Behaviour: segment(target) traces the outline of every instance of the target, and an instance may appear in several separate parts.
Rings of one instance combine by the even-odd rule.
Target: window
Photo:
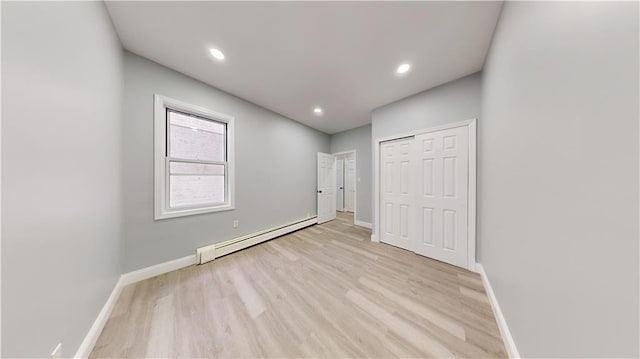
[[[160,219],[234,209],[233,177],[234,131],[233,117],[222,114],[155,94],[154,134],[155,141],[155,219]]]

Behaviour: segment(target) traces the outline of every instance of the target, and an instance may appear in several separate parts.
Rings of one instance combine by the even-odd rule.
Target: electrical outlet
[[[50,359],[61,359],[62,357],[62,353],[61,351],[62,347],[62,343],[59,343],[51,353],[50,355]]]
[[[238,228],[239,226],[239,220],[234,220],[233,223],[233,228]]]

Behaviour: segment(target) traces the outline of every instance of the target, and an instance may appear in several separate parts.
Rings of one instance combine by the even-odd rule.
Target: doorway
[[[337,211],[355,213],[356,199],[356,185],[357,181],[356,160],[356,152],[355,151],[347,151],[333,154],[336,158],[336,204]]]
[[[332,154],[318,153],[318,173],[317,200],[318,208],[318,223],[322,223],[336,218],[336,212],[342,212],[348,215],[345,217],[353,217],[353,223],[357,224],[356,216],[357,210],[357,157],[356,150],[350,150]]]

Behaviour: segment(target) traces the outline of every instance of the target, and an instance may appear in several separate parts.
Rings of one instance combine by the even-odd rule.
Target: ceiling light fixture
[[[225,59],[225,55],[219,49],[215,48],[210,48],[209,52],[215,59],[219,60],[223,60]]]
[[[318,107],[315,107],[313,110],[314,114],[318,116],[322,115],[323,111],[322,108]]]
[[[411,65],[407,63],[404,63],[399,66],[398,65],[397,71],[396,69],[397,74],[403,74],[409,71],[411,67]]]

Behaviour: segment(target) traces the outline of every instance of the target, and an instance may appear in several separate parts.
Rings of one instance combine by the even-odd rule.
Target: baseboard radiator
[[[253,233],[226,241],[219,243],[199,248],[196,251],[197,262],[200,264],[206,263],[220,257],[234,252],[260,243],[298,230],[316,224],[317,222],[317,216],[315,216],[284,225]]]

